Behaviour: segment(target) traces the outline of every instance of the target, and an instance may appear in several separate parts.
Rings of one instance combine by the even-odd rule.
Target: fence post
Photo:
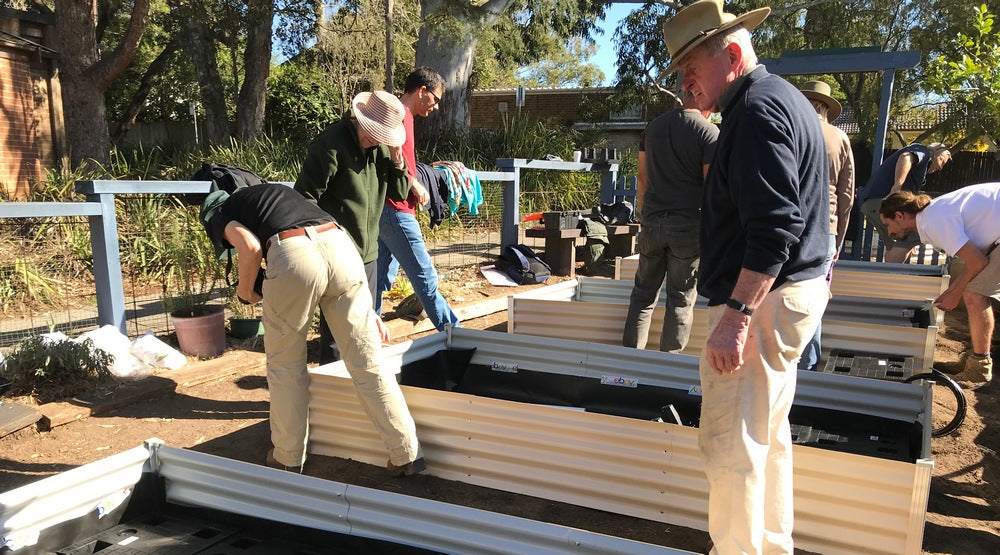
[[[88,216],[94,265],[95,286],[97,295],[98,315],[98,323],[102,325],[110,324],[116,327],[121,333],[126,334],[126,319],[120,257],[115,209],[114,194],[106,193],[94,193],[94,181],[76,181],[76,191],[86,194],[87,201],[99,203],[101,215]]]
[[[501,253],[504,247],[517,244],[519,236],[519,190],[520,168],[513,159],[497,159],[497,166],[503,172],[514,173],[514,178],[510,181],[503,181],[502,198]]]
[[[601,185],[600,202],[603,204],[614,204],[615,190],[617,182],[618,163],[611,163],[605,168],[601,169],[600,173],[601,177]]]

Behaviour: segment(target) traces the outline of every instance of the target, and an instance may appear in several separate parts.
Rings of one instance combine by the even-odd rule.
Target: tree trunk
[[[448,27],[446,32],[437,32],[438,26],[425,23],[419,31],[416,52],[416,66],[426,65],[435,68],[444,79],[445,89],[438,115],[433,118],[417,118],[418,124],[425,136],[436,136],[441,129],[456,128],[466,128],[471,124],[468,106],[470,89],[470,78],[477,37],[481,36],[481,31],[494,23],[499,16],[513,0],[490,0],[478,8],[471,7],[461,12],[468,15],[463,19],[457,11],[449,9],[444,0],[425,0],[421,5],[421,13],[423,21],[432,21],[443,10],[449,10],[449,16],[456,19],[457,27]]]
[[[149,0],[135,0],[128,28],[122,42],[102,58],[99,53],[97,38],[98,14],[96,0],[58,0],[56,10],[56,33],[60,54],[60,76],[64,105],[68,107],[64,115],[71,160],[74,166],[91,159],[103,165],[108,162],[111,143],[106,114],[104,91],[130,62],[138,46],[149,10]]]
[[[271,30],[274,17],[274,5],[272,0],[250,0],[247,17],[248,29],[247,43],[244,58],[245,73],[243,83],[239,93],[237,107],[237,137],[244,140],[253,139],[262,133],[266,103],[267,80],[269,75],[272,39]]]
[[[122,115],[114,133],[114,142],[121,142],[135,124],[137,117],[145,103],[152,88],[154,79],[166,68],[169,62],[178,49],[179,40],[175,35],[167,44],[161,52],[151,63],[144,74],[136,91],[133,95],[129,105]]]
[[[193,63],[199,84],[202,105],[205,112],[202,135],[206,143],[217,144],[227,141],[229,137],[229,123],[222,81],[217,63],[215,42],[208,27],[206,26],[207,16],[199,10],[192,10],[181,20],[185,38],[183,48]]]

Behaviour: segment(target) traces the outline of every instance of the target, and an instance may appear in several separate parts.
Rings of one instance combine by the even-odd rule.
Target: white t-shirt
[[[927,207],[916,215],[917,231],[922,241],[944,250],[949,255],[954,256],[958,250],[970,241],[978,248],[983,251],[1000,240],[1000,183],[985,183],[966,187],[933,199]]]

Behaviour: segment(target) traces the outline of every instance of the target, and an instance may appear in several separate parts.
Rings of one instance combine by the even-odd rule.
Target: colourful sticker
[[[491,365],[491,370],[499,372],[514,373],[518,373],[518,365],[515,363],[505,363],[501,362],[493,361]]]
[[[623,387],[636,388],[638,384],[638,380],[634,378],[629,378],[621,376],[613,376],[603,375],[601,378],[601,385],[610,385]]]

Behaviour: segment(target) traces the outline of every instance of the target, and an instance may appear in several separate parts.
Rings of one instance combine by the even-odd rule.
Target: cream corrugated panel
[[[834,267],[831,288],[833,295],[841,295],[914,300],[935,299],[948,287],[949,276],[944,274],[943,266],[930,266],[895,264],[871,263],[852,261],[838,261]],[[615,279],[632,281],[638,266],[638,254],[628,257],[616,259]]]
[[[620,346],[628,304],[586,302],[551,301],[540,299],[524,299],[513,296],[508,298],[508,331],[512,333],[585,341]],[[934,349],[938,327],[916,328],[831,320],[824,317],[821,337],[824,356],[828,355],[831,349],[841,349],[856,352],[867,352],[914,357],[914,368],[924,370],[929,369],[933,362]],[[690,339],[682,353],[693,356],[699,356],[707,339],[707,310],[695,308]],[[646,350],[657,350],[664,317],[664,308],[658,305],[653,311]]]
[[[824,318],[908,327],[912,327],[915,311],[921,309],[930,310],[934,313],[932,318],[938,319],[943,313],[933,308],[930,301],[920,301],[909,299],[894,299],[863,296],[834,295],[828,305],[824,314]],[[577,301],[629,304],[633,281],[581,277],[578,281],[577,294],[571,299]],[[516,298],[531,298],[551,300],[569,300],[565,292],[552,288],[549,296],[550,286],[530,291],[530,295],[518,294]],[[707,300],[702,297],[697,297],[695,308],[707,308]],[[666,302],[666,293],[661,289],[657,304],[663,306]]]
[[[707,487],[698,453],[696,429],[572,410],[476,397],[456,393],[403,387],[418,429],[430,474],[444,478],[704,530],[706,525]],[[927,492],[914,492],[915,474],[930,474],[932,463],[921,460],[916,465],[795,445],[796,543],[803,549],[825,553],[918,553]],[[348,458],[383,466],[386,456],[374,428],[365,420],[348,379],[325,376],[315,381],[310,405],[341,404],[344,411],[357,413],[358,419],[313,409],[311,452]],[[358,448],[358,435],[365,436],[365,448]],[[915,496],[925,499],[923,503],[910,503]]]
[[[404,386],[403,390],[415,420],[428,463],[430,475],[700,529],[705,529],[706,485],[697,449],[697,429],[660,423]],[[932,462],[923,458],[912,464],[795,445],[796,538],[798,547],[824,553],[919,553]],[[629,369],[644,383],[681,387],[695,383],[697,375],[690,357],[566,341],[459,329],[452,330],[451,345],[457,348],[478,347],[474,362],[487,363],[502,355],[505,362],[516,363],[529,359],[567,375],[597,375],[609,367]],[[348,379],[329,373],[313,374],[310,402],[311,426],[310,451],[384,465],[387,457],[373,426],[366,420]],[[872,412],[906,421],[925,421],[930,387],[803,372],[800,388],[830,406],[871,405]],[[521,349],[532,352],[525,360],[518,356]],[[921,444],[929,450],[929,436]],[[535,364],[523,366],[537,371]]]

